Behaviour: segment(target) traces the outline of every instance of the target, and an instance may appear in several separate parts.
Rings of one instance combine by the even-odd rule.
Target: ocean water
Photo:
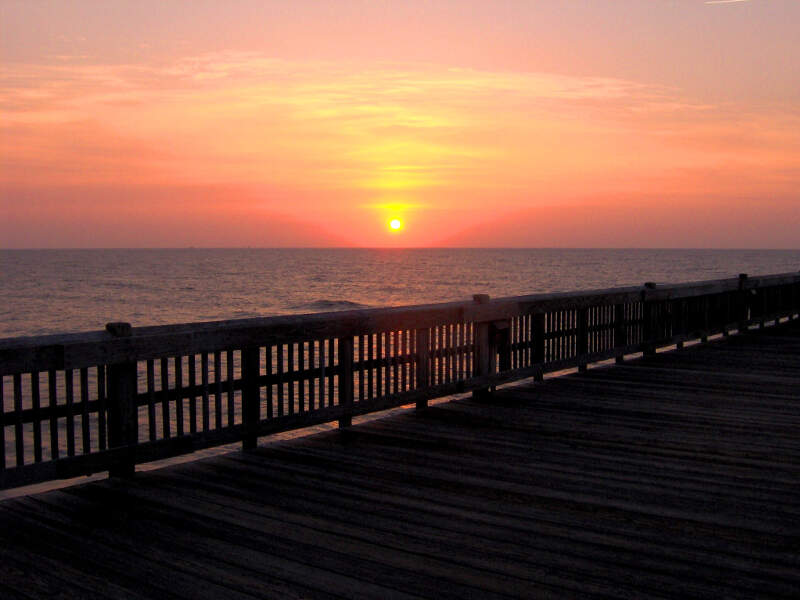
[[[641,284],[646,281],[674,282],[731,277],[743,272],[753,275],[800,270],[800,250],[479,249],[115,249],[111,250],[0,250],[0,338],[102,329],[108,321],[127,321],[137,326],[338,310],[357,307],[379,307],[469,299],[474,293],[486,293],[493,297]]]

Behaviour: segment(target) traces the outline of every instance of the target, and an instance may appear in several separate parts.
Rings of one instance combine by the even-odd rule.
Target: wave
[[[319,299],[313,301],[288,307],[290,310],[303,311],[313,311],[317,312],[328,311],[338,311],[368,308],[370,305],[344,300]]]

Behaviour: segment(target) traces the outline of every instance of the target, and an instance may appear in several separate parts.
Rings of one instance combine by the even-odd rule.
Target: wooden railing
[[[259,436],[338,420],[341,427],[349,425],[353,416],[411,403],[423,409],[429,399],[466,391],[485,395],[494,385],[572,367],[584,370],[588,363],[643,353],[695,339],[797,318],[800,311],[800,274],[756,276],[665,286],[648,283],[643,286],[571,293],[542,294],[490,300],[488,296],[476,295],[473,301],[405,307],[138,328],[122,323],[107,324],[106,332],[0,339],[0,488],[108,471],[113,475],[131,475],[136,464],[239,441],[251,449]]]

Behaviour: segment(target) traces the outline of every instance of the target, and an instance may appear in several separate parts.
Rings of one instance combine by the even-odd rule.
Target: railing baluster
[[[188,377],[189,399],[189,425],[190,433],[193,434],[197,432],[197,418],[196,395],[196,355],[193,353],[187,356],[188,364]]]
[[[294,368],[294,343],[291,342],[287,344],[287,373],[288,401],[287,400],[288,408],[288,414],[291,415],[295,413],[294,399],[295,395]]]
[[[368,360],[370,365],[368,371],[367,394],[368,398],[371,400],[375,398],[374,389],[374,370],[375,372],[374,363],[374,334],[370,333],[368,336],[368,343],[367,350]]]
[[[339,404],[343,411],[342,415],[339,419],[339,428],[351,427],[352,423],[353,387],[353,338],[348,336],[339,337],[338,344],[339,376]]]
[[[303,373],[305,369],[305,348],[306,342],[302,341],[298,343],[298,370],[299,374],[298,387],[298,411],[301,415],[306,412],[305,401],[305,385],[306,379]]]
[[[51,368],[48,373],[48,406],[50,410],[49,428],[50,432],[50,448],[51,460],[57,460],[59,457],[59,431],[57,413],[58,402],[57,397],[57,371]]]
[[[155,403],[155,380],[154,363],[153,359],[147,359],[146,364],[147,402],[148,418],[148,429],[150,442],[156,440],[156,426]]]
[[[65,369],[65,391],[66,413],[66,432],[67,454],[70,458],[75,455],[74,404],[74,379],[72,369]]]
[[[170,392],[169,381],[169,359],[165,357],[160,359],[161,400],[162,416],[162,428],[164,440],[171,437],[171,428],[170,409],[169,396]]]
[[[284,416],[284,368],[283,347],[283,343],[277,345],[277,373],[278,377],[277,396],[277,411],[278,417]]]
[[[81,407],[82,450],[83,455],[91,453],[91,445],[89,415],[89,399],[88,368],[84,367],[80,369],[80,385]],[[34,421],[34,438],[36,438],[36,430],[39,430],[38,422]],[[38,398],[38,376],[37,374],[36,389]]]
[[[31,397],[33,417],[32,421],[33,429],[34,462],[38,463],[43,461],[42,450],[41,417],[40,416],[40,391],[39,372],[34,370],[31,374]],[[0,392],[0,411],[3,407],[2,396]],[[84,419],[88,419],[88,407],[85,415]],[[0,415],[0,428],[2,428],[2,418]],[[87,407],[88,402],[83,405]]]
[[[97,367],[98,412],[98,442],[99,450],[105,450],[107,447],[107,438],[106,440],[107,429],[106,416],[107,412],[106,389],[106,370],[105,366],[101,365]]]
[[[312,412],[315,408],[316,382],[316,346],[317,342],[312,339],[309,343],[309,362],[308,366],[309,372],[309,381],[308,410]]]
[[[19,467],[24,465],[24,445],[22,415],[22,382],[20,373],[15,373],[12,378],[13,382],[14,427],[15,437],[15,453],[16,465]]]
[[[210,406],[209,383],[209,374],[208,353],[204,351],[201,355],[201,382],[202,388],[201,392],[202,402],[202,425],[203,431],[208,431],[210,428]]]
[[[267,405],[266,409],[267,413],[267,419],[271,419],[274,417],[273,408],[274,396],[273,392],[274,384],[271,379],[273,374],[273,346],[266,346],[265,369],[268,380],[266,388],[266,401]]]
[[[222,424],[222,379],[221,356],[221,351],[215,351],[214,354],[213,364],[214,374],[214,383],[215,425],[215,429],[221,429],[223,425]]]
[[[429,386],[430,368],[430,354],[429,350],[430,336],[430,332],[429,328],[416,329],[416,389],[421,390]],[[429,401],[425,398],[417,400],[416,407],[419,410],[426,408]]]
[[[182,357],[179,355],[174,357],[174,389],[176,408],[175,412],[176,424],[176,435],[179,437],[184,434],[184,409],[183,386],[183,380]]]
[[[227,423],[229,427],[235,425],[235,400],[234,379],[235,375],[234,366],[234,353],[231,349],[226,352],[226,368],[227,390],[227,415],[228,419]]]
[[[330,338],[328,341],[328,364],[329,368],[328,375],[328,406],[334,406],[335,385],[334,364],[334,339]]]

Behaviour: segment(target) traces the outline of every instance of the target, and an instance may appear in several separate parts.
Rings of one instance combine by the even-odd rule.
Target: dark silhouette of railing
[[[423,409],[430,399],[468,390],[482,396],[499,384],[573,367],[584,370],[587,364],[640,352],[648,355],[660,348],[731,332],[800,317],[800,273],[665,285],[649,283],[645,286],[491,299],[477,294],[472,301],[331,313],[135,328],[126,323],[109,323],[104,332],[3,339],[0,346],[0,488],[105,471],[121,476],[132,474],[136,464],[171,457],[214,446],[241,441],[245,449],[254,447],[259,436],[338,420],[340,426],[349,426],[354,416],[412,403]]]

